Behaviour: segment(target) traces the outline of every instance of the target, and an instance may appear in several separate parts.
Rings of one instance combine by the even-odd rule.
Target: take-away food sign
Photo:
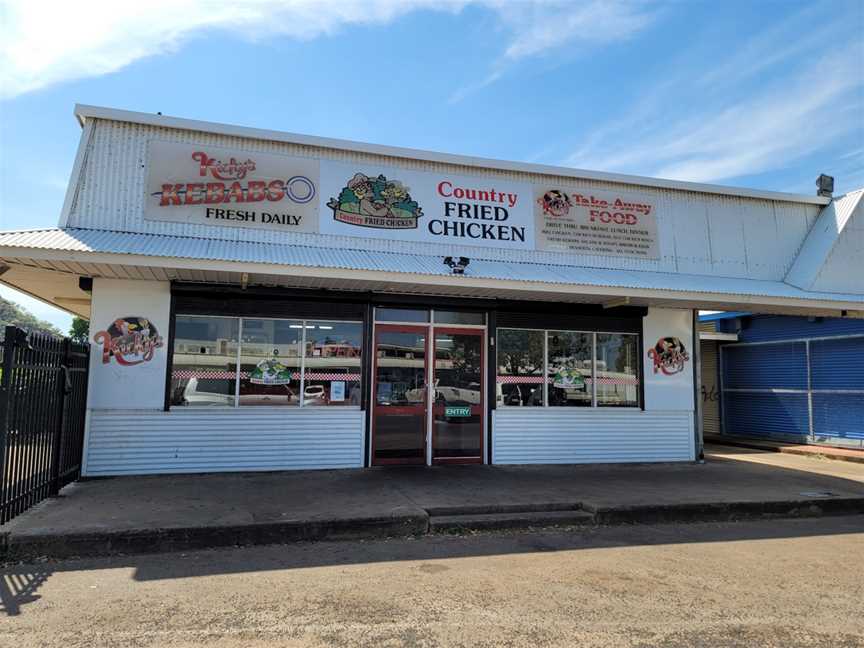
[[[543,250],[584,255],[627,256],[651,259],[659,257],[655,199],[621,192],[578,190],[557,185],[541,185],[495,178],[424,171],[388,165],[373,165],[154,140],[150,142],[144,213],[145,220],[329,235],[521,250]]]

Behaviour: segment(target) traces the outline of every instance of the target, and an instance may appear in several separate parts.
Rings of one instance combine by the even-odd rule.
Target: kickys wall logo
[[[107,329],[96,333],[93,338],[96,343],[102,345],[102,364],[109,364],[112,357],[120,366],[133,366],[152,360],[157,349],[165,345],[155,326],[149,318],[137,316],[126,316],[115,320]]]
[[[407,187],[395,180],[388,180],[382,173],[376,177],[369,177],[359,171],[347,183],[337,198],[331,198],[327,206],[332,209],[334,220],[352,225],[382,229],[417,229],[418,219],[424,215],[421,208],[411,196]]]
[[[682,372],[689,357],[684,344],[676,337],[661,337],[657,342],[654,347],[648,350],[648,356],[653,362],[653,369],[654,373],[661,373],[664,375],[672,375]]]

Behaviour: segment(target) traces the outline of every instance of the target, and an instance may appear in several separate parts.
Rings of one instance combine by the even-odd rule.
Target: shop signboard
[[[655,211],[656,201],[622,193],[567,189],[538,184],[535,188],[535,220],[537,249],[587,255],[628,256],[655,259],[659,256],[657,225]]]
[[[531,202],[531,185],[485,178],[409,170],[400,168],[321,161],[320,230],[322,234],[363,237],[414,242],[426,242],[526,250],[534,249],[534,229]]]
[[[215,226],[228,226],[289,232],[317,232],[319,160],[214,147],[206,145],[154,141],[149,142],[149,167],[144,207],[144,219]]]

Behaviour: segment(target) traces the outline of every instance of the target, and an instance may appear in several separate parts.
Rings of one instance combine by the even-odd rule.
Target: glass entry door
[[[427,363],[429,344],[428,328],[423,326],[389,325],[376,325],[373,376],[372,411],[372,465],[391,464],[425,464],[427,455],[428,403]]]
[[[484,335],[483,330],[434,327],[434,364],[433,371],[434,401],[432,411],[432,463],[482,463],[483,457],[484,385]]]

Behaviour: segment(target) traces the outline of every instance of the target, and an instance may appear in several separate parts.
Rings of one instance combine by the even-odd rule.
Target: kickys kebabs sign
[[[534,229],[531,205],[532,185],[524,183],[503,182],[488,178],[433,173],[395,168],[321,161],[320,230],[323,234],[515,249],[534,249]]]
[[[629,256],[656,259],[659,255],[655,203],[642,197],[636,197],[621,193],[566,189],[558,187],[540,186],[535,189],[535,217],[537,249],[570,252],[578,254],[616,256]]]
[[[220,148],[204,145],[151,141],[148,148],[149,170],[145,200],[144,219],[188,223],[211,226],[228,226],[291,232],[317,232],[319,160]]]

